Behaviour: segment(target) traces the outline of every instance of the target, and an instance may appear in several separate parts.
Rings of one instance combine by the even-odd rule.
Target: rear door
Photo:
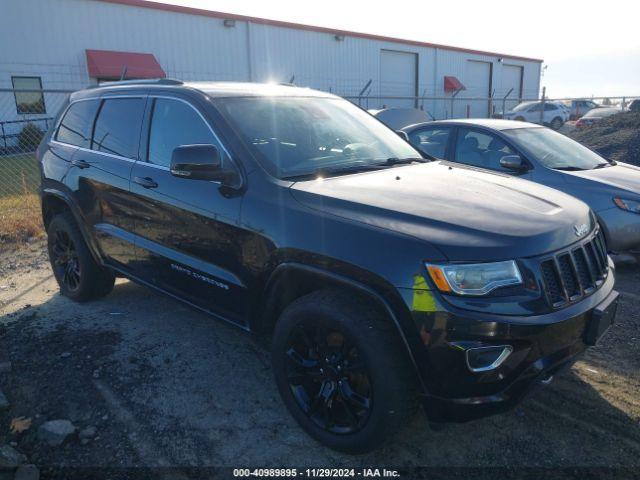
[[[448,126],[429,126],[412,131],[409,135],[409,140],[412,145],[430,156],[440,159],[449,159],[449,146],[451,134],[453,128]]]
[[[167,292],[240,324],[245,324],[247,304],[245,297],[246,290],[239,274],[242,260],[241,231],[238,226],[242,196],[228,191],[218,183],[172,176],[169,168],[173,150],[178,146],[194,144],[214,144],[221,153],[222,161],[230,164],[232,160],[199,108],[187,99],[167,96],[150,97],[145,127],[146,151],[142,159],[134,165],[132,176],[132,191],[135,195],[138,214],[136,218],[136,251],[139,277]]]
[[[535,103],[527,109],[524,113],[525,120],[528,122],[540,124],[541,122],[542,103]]]
[[[549,103],[545,103],[544,108],[544,123],[549,124],[557,117],[564,118],[563,113],[560,109],[560,107],[554,104]]]
[[[67,175],[66,184],[74,191],[85,221],[91,230],[103,257],[108,264],[127,270],[134,259],[133,226],[131,214],[130,173],[138,154],[139,140],[146,99],[144,95],[110,96],[95,100],[82,101],[72,105],[62,120],[55,141],[81,143],[72,157],[72,166]]]

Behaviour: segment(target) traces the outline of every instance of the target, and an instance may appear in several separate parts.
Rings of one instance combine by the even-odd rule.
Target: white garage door
[[[468,60],[464,84],[468,88],[464,95],[470,97],[489,98],[491,94],[491,78],[492,68],[491,63],[487,62]],[[478,100],[476,101],[469,101],[469,116],[472,118],[484,118],[489,116],[489,100]]]
[[[408,96],[412,97],[417,96],[417,89],[416,85],[417,77],[417,54],[413,53],[385,50],[381,50],[380,65],[380,96]],[[383,99],[380,100],[380,107],[415,107],[417,102],[413,100]]]
[[[511,92],[507,98],[505,105],[506,111],[518,104],[518,99],[522,98],[522,81],[523,67],[515,65],[503,65],[502,70],[502,91],[495,95],[500,98],[504,98],[511,89]],[[496,108],[502,110],[502,105],[499,101],[500,105],[496,105]]]

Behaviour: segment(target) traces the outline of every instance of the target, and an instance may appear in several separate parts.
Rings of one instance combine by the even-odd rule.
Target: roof
[[[72,93],[72,99],[99,96],[104,90],[125,90],[129,91],[139,89],[172,89],[189,88],[201,91],[211,97],[238,97],[255,96],[304,97],[337,98],[335,95],[317,90],[286,85],[266,83],[240,82],[182,82],[170,79],[150,79],[146,80],[130,80],[110,82]]]
[[[519,128],[541,127],[539,125],[531,123],[518,121],[497,119],[479,119],[461,119],[441,120],[430,122],[426,122],[430,125],[474,125],[497,130],[507,130]],[[415,128],[419,124],[417,124],[404,127],[403,130],[411,130]]]
[[[112,78],[121,78],[124,72],[124,78],[163,78],[167,76],[157,61],[153,54],[147,53],[120,52],[116,51],[96,50],[86,49],[87,64],[90,77],[103,79]]]
[[[500,57],[510,59],[543,63],[542,59],[478,50],[434,43],[417,41],[378,35],[296,23],[228,13],[149,1],[143,0],[99,0],[104,2],[186,14],[216,18],[242,21],[265,25],[331,34],[403,44],[474,54]]]
[[[214,97],[260,96],[285,96],[308,97],[315,97],[336,98],[332,94],[308,88],[304,88],[287,85],[268,83],[244,82],[185,82],[185,86],[202,91],[208,95]]]

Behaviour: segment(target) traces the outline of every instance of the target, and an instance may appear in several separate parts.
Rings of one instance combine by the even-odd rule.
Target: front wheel
[[[353,453],[362,453],[375,449],[392,436],[415,413],[416,403],[414,371],[393,324],[364,302],[340,291],[326,290],[312,293],[297,300],[285,309],[276,326],[272,346],[272,360],[276,382],[285,405],[304,430],[315,439],[333,449]]]
[[[65,212],[54,217],[51,221],[47,230],[48,240],[48,252],[53,272],[63,295],[80,302],[98,298],[108,294],[113,288],[115,279],[113,274],[105,268],[97,264],[90,252],[71,212]]]

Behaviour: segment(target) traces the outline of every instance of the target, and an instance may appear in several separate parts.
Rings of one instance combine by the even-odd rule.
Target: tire
[[[322,290],[301,297],[287,307],[277,322],[272,343],[272,362],[276,383],[286,406],[302,428],[312,437],[332,449],[349,453],[364,453],[379,447],[409,421],[417,409],[417,400],[414,369],[393,323],[365,302],[345,292],[334,290]]]
[[[564,123],[562,119],[560,117],[556,117],[551,121],[550,126],[552,129],[557,131],[558,130],[562,127]]]
[[[48,253],[53,272],[60,288],[61,294],[77,302],[82,302],[100,298],[110,293],[114,286],[115,276],[107,269],[97,264],[88,248],[73,216],[70,212],[65,212],[55,216],[50,223],[47,231],[48,237]]]

